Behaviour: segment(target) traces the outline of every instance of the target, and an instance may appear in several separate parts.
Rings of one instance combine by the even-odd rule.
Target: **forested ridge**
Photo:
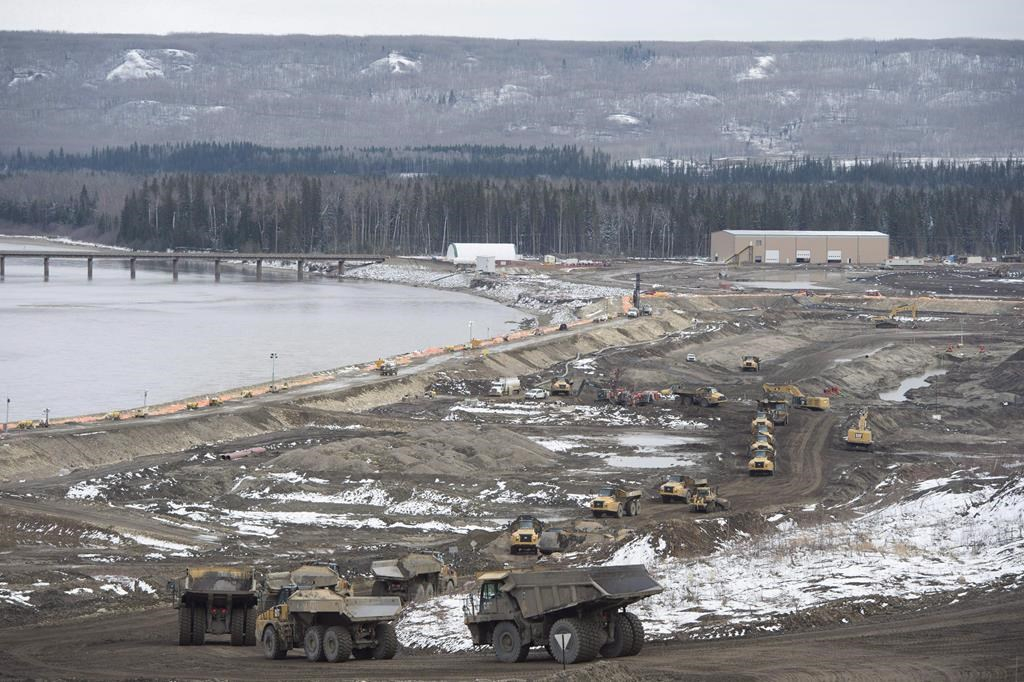
[[[119,214],[96,211],[96,188],[84,187],[65,201],[26,201],[0,196],[0,219],[80,225],[85,219],[117,233],[117,243],[140,248],[208,248],[271,252],[369,252],[395,254],[438,254],[452,241],[514,241],[519,252],[654,257],[707,255],[710,232],[725,229],[881,230],[891,235],[891,252],[901,255],[973,254],[997,255],[1018,250],[1024,237],[1024,164],[1014,160],[983,163],[911,163],[898,159],[853,163],[808,158],[790,162],[688,163],[665,169],[639,168],[615,163],[603,153],[575,148],[447,147],[388,149],[303,148],[277,149],[252,144],[197,144],[105,149],[79,155],[56,153],[41,157],[17,153],[3,160],[18,172],[104,171],[147,175],[126,192]],[[111,173],[91,173],[88,179],[100,186]]]

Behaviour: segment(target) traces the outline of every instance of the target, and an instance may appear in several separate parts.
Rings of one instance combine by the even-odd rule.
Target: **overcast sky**
[[[382,35],[414,34],[576,40],[831,40],[847,38],[928,38],[955,37],[1024,38],[1024,0],[130,0],[0,0],[3,10],[2,29],[118,33],[217,32],[232,33]]]

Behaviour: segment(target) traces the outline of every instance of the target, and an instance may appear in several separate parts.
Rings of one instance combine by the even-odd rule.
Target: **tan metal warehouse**
[[[711,233],[711,257],[713,261],[746,264],[760,263],[771,264],[801,263],[822,264],[832,263],[867,264],[880,264],[887,260],[889,253],[889,235],[876,231],[798,231],[776,230],[725,230]]]

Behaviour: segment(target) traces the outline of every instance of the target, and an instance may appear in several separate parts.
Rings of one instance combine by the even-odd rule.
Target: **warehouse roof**
[[[888,237],[889,235],[885,233],[877,231],[843,231],[839,230],[833,231],[787,230],[746,230],[728,229],[723,231],[732,235],[737,236],[805,237],[826,237],[830,236],[843,237]]]

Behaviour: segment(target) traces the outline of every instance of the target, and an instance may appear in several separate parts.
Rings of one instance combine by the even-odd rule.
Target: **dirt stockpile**
[[[414,425],[403,433],[369,438],[356,438],[295,450],[279,456],[274,462],[274,468],[314,472],[338,472],[359,475],[383,472],[401,472],[413,474],[468,476],[485,472],[510,472],[551,468],[554,464],[551,452],[526,437],[499,427],[482,427],[452,423],[425,423]]]

